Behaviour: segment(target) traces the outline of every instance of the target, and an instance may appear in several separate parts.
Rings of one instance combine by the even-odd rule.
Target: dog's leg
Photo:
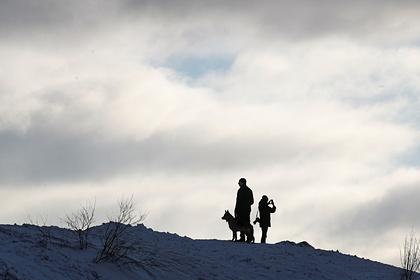
[[[237,232],[232,230],[232,236],[233,234],[232,241],[236,241],[237,239]]]

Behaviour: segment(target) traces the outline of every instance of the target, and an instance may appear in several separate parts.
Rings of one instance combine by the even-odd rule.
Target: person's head
[[[238,183],[240,187],[246,186],[246,179],[244,178],[240,178]]]
[[[267,203],[268,201],[268,197],[265,195],[263,195],[261,199],[262,202]]]

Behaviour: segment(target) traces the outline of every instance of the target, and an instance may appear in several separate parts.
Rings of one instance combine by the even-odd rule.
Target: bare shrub
[[[402,280],[413,280],[417,276],[417,272],[420,266],[420,241],[415,236],[413,230],[409,235],[405,237],[404,243],[400,251],[400,256],[401,266],[403,270],[401,277]]]
[[[48,216],[46,216],[40,215],[35,218],[29,215],[27,215],[27,224],[28,224],[32,225],[37,227],[35,228],[40,232],[41,236],[41,239],[40,243],[45,247],[47,247],[51,240],[51,228],[47,226]]]
[[[95,220],[96,201],[93,203],[88,203],[75,212],[67,215],[64,220],[65,224],[73,231],[78,235],[79,245],[81,250],[88,248],[88,238],[90,229]]]
[[[116,261],[127,256],[128,251],[132,248],[131,244],[125,240],[126,230],[133,225],[139,223],[145,219],[145,214],[137,214],[135,204],[132,196],[129,198],[124,198],[119,201],[119,212],[115,217],[109,218],[103,235],[101,248],[96,257],[95,261],[98,263],[108,261]]]

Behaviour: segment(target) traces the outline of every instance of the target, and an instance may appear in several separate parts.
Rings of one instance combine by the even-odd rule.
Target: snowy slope
[[[309,246],[299,246],[292,242],[283,242],[276,244],[246,244],[215,240],[194,240],[173,234],[156,232],[141,225],[129,229],[127,236],[135,248],[129,254],[129,259],[122,260],[117,263],[106,263],[96,264],[94,260],[104,225],[93,228],[91,236],[92,245],[85,251],[79,250],[76,236],[72,231],[56,227],[42,228],[50,231],[51,239],[46,243],[39,228],[35,226],[0,225],[0,279],[52,279],[56,280],[67,279],[181,279],[291,279],[295,280],[308,279],[329,279],[398,280],[400,272],[398,268],[336,252],[315,249]]]

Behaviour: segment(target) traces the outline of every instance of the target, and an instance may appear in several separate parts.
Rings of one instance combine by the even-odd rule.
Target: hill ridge
[[[70,230],[54,226],[48,227],[41,227],[30,225],[0,225],[0,279],[31,280],[44,279],[93,279],[113,280],[138,279],[289,279],[300,280],[335,279],[392,280],[399,279],[401,270],[393,266],[353,256],[343,254],[337,251],[330,251],[314,248],[308,243],[296,243],[292,241],[284,241],[273,244],[250,244],[219,240],[197,240],[171,233],[157,232],[141,224],[128,228],[126,238],[132,248],[126,258],[113,262],[97,263],[93,261],[100,245],[101,238],[106,224],[91,228],[90,243],[88,250],[79,250],[76,234]],[[51,235],[47,238],[44,231]]]

